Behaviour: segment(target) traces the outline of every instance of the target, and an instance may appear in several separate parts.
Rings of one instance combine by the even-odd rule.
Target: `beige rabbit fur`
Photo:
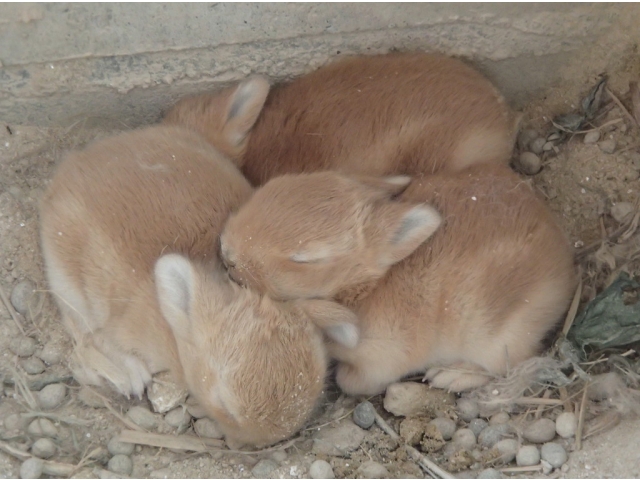
[[[385,55],[354,57],[340,60],[272,90],[267,97],[267,85],[255,79],[256,88],[237,87],[218,93],[201,95],[183,99],[166,114],[164,122],[174,124],[182,124],[202,133],[215,143],[222,126],[220,102],[241,89],[249,105],[256,111],[267,100],[250,136],[234,154],[247,178],[255,185],[260,185],[276,175],[334,169],[348,173],[379,175],[432,173],[441,170],[456,171],[473,164],[488,163],[509,164],[519,120],[493,85],[477,71],[459,60],[437,54],[413,53],[393,53]]]
[[[277,298],[336,298],[357,312],[361,338],[355,349],[333,344],[330,353],[340,361],[337,374],[338,385],[349,394],[375,394],[407,374],[426,371],[432,385],[457,392],[485,384],[490,374],[504,374],[508,368],[538,353],[542,339],[555,325],[568,306],[577,282],[571,247],[553,216],[529,186],[505,166],[478,165],[459,172],[416,178],[407,188],[408,178],[373,179],[357,178],[334,172],[282,176],[267,183],[228,221],[221,238],[221,254],[235,280]]]
[[[187,387],[209,416],[216,420],[230,442],[265,445],[288,437],[304,424],[322,392],[328,362],[320,326],[331,337],[352,345],[357,339],[351,311],[334,303],[320,300],[280,303],[230,283],[216,255],[221,230],[230,212],[238,208],[252,193],[251,187],[235,166],[199,135],[181,127],[159,126],[127,133],[92,144],[84,150],[70,154],[59,167],[41,204],[41,240],[49,284],[76,344],[73,362],[75,375],[81,383],[102,384],[105,379],[123,394],[140,396],[154,373],[169,369],[177,382]],[[238,136],[231,135],[226,145],[233,145]]]

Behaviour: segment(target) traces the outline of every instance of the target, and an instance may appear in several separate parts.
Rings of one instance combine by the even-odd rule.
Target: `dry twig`
[[[197,452],[205,452],[210,451],[212,447],[221,449],[225,446],[224,441],[220,440],[196,437],[191,435],[164,435],[131,430],[123,430],[118,437],[120,442],[129,443],[159,447],[177,450],[185,450]]]
[[[578,423],[577,427],[576,436],[576,450],[581,450],[582,444],[584,424],[584,419],[586,411],[586,405],[587,395],[589,384],[588,382],[584,388],[579,413]]]
[[[605,90],[610,97],[617,105],[627,117],[631,122],[637,126],[639,126],[638,122],[636,120],[613,92],[607,87],[605,87]]]
[[[579,274],[579,282],[577,286],[568,312],[566,316],[562,332],[565,338],[574,321],[576,316],[579,305],[582,292],[582,272],[580,269]]]

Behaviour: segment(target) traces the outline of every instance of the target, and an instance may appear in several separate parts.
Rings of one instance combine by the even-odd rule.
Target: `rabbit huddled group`
[[[88,384],[108,384],[123,394],[141,396],[155,373],[169,370],[231,441],[261,446],[289,437],[306,424],[321,396],[330,362],[337,361],[337,384],[348,394],[375,394],[408,374],[422,372],[433,386],[458,392],[480,386],[538,352],[542,341],[568,308],[577,281],[570,244],[551,213],[528,184],[508,168],[520,119],[488,80],[462,61],[438,54],[398,53],[343,59],[271,90],[264,78],[250,78],[226,90],[185,98],[168,110],[161,124],[103,139],[68,155],[59,167],[41,204],[41,243],[50,287],[75,345],[71,363],[77,381]]]

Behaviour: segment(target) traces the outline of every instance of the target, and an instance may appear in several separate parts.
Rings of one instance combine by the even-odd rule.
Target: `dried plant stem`
[[[568,312],[566,316],[562,332],[565,338],[575,319],[578,309],[582,292],[582,270],[579,273],[579,282],[577,286]]]
[[[578,423],[577,427],[576,436],[576,450],[581,450],[582,446],[583,433],[584,425],[584,419],[586,411],[586,405],[587,395],[589,384],[588,382],[584,388],[579,413]]]
[[[211,447],[220,448],[224,447],[224,441],[214,439],[202,438],[190,435],[178,435],[180,436],[156,434],[131,430],[123,430],[118,438],[120,442],[152,446],[177,450],[185,450],[197,452],[203,452],[210,451]]]
[[[538,405],[547,406],[551,405],[552,406],[561,405],[565,402],[559,399],[544,398],[526,397],[521,397],[514,400],[513,403],[519,405],[527,406],[528,405]],[[548,389],[545,393],[546,396],[546,392],[550,392]]]
[[[427,457],[411,446],[403,443],[401,438],[376,411],[375,418],[375,422],[380,428],[397,442],[402,445],[411,458],[418,463],[418,465],[434,478],[453,479],[451,478],[456,478],[441,468]]]
[[[618,239],[628,229],[632,222],[626,222],[608,236],[608,238],[594,242],[576,252],[575,256],[578,261],[588,254],[593,252],[597,250],[603,243],[607,241],[612,242]]]
[[[625,115],[634,125],[639,126],[638,123],[634,117],[627,109],[613,92],[607,87],[605,87],[605,90],[610,97],[617,105],[622,111]]]
[[[595,131],[598,131],[603,128],[620,122],[623,121],[623,118],[618,118],[605,123],[597,127],[595,127],[591,129],[572,132],[572,133],[577,134],[583,134]]]
[[[131,421],[117,411],[115,409],[111,404],[109,400],[105,397],[89,387],[87,387],[91,392],[102,400],[106,408],[118,419],[128,427],[132,429],[137,431],[144,432],[145,430],[141,427]]]
[[[529,466],[513,467],[508,467],[499,469],[500,472],[507,473],[519,473],[532,472],[541,471],[543,468],[542,464],[538,464],[538,465]]]
[[[22,334],[25,335],[25,332],[21,323],[18,317],[18,313],[10,302],[4,291],[0,285],[0,298],[9,312],[11,317]]]

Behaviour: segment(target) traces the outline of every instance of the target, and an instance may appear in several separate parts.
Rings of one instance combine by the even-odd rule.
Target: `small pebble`
[[[26,316],[29,310],[29,302],[34,293],[35,285],[28,280],[24,280],[17,283],[11,292],[10,301],[16,311],[17,311],[24,316]]]
[[[501,473],[497,470],[493,468],[489,468],[483,470],[479,473],[477,478],[480,479],[498,479],[502,478],[502,477]]]
[[[27,422],[26,419],[19,414],[10,414],[5,417],[3,423],[4,426],[7,431],[21,430],[25,427]]]
[[[524,430],[522,436],[528,441],[534,443],[543,443],[548,442],[554,438],[556,433],[555,424],[552,420],[545,418],[541,418],[528,425]]]
[[[511,432],[511,427],[507,424],[499,424],[501,425],[488,426],[482,431],[478,437],[478,443],[484,447],[491,448],[498,442]]]
[[[334,479],[335,475],[331,466],[327,461],[323,460],[315,460],[311,465],[309,470],[309,474],[312,479]]]
[[[277,462],[280,463],[284,462],[287,458],[288,457],[287,453],[283,450],[276,450],[271,454],[271,458]]]
[[[619,223],[623,223],[632,216],[635,210],[633,204],[626,202],[619,202],[612,206],[610,212],[612,217]]]
[[[513,439],[503,439],[496,443],[493,448],[497,450],[500,454],[500,459],[504,464],[512,462],[515,458],[518,451],[518,444],[517,440]]]
[[[527,445],[521,447],[518,451],[516,458],[516,462],[518,466],[530,466],[537,465],[540,460],[540,453],[538,449],[535,445]]]
[[[123,455],[127,456],[132,454],[134,450],[135,445],[131,443],[122,442],[118,440],[118,437],[114,436],[109,441],[107,445],[107,449],[109,453],[113,456],[118,455]]]
[[[526,129],[519,133],[517,140],[518,146],[521,150],[526,150],[529,146],[531,142],[539,137],[539,135],[537,131],[533,129]]]
[[[454,421],[450,419],[446,418],[435,418],[428,423],[434,425],[441,435],[443,439],[447,441],[451,439],[456,430],[456,425]]]
[[[34,442],[31,448],[31,453],[38,458],[47,459],[53,456],[56,452],[56,446],[53,441],[47,438],[40,438]]]
[[[456,406],[458,414],[461,419],[466,422],[470,422],[474,419],[478,417],[479,413],[479,409],[478,405],[475,401],[466,398],[462,398],[457,401]]]
[[[319,455],[344,456],[353,451],[359,448],[365,437],[365,431],[348,420],[334,427],[324,428],[317,433],[313,439],[313,443],[312,452]]]
[[[359,466],[357,470],[358,476],[368,479],[379,479],[388,478],[389,474],[387,468],[380,464],[374,461],[366,461]]]
[[[556,443],[545,443],[541,448],[541,458],[555,468],[559,468],[568,460],[567,454],[565,450],[560,444]]]
[[[427,415],[435,416],[435,412],[445,410],[450,407],[455,405],[455,395],[440,389],[432,388],[424,384],[413,382],[402,382],[393,384],[387,387],[383,403],[384,409],[396,416],[404,416]]]
[[[594,131],[588,132],[584,137],[584,144],[593,144],[597,143],[600,139],[600,133],[599,129]]]
[[[547,141],[543,146],[542,148],[543,152],[552,151],[555,145],[552,141]]]
[[[552,472],[553,468],[550,463],[545,460],[541,460],[540,463],[541,464],[543,468],[542,470],[543,474],[547,475]]]
[[[254,477],[259,478],[268,478],[272,472],[278,468],[278,464],[274,461],[270,459],[262,459],[253,467],[251,471]]]
[[[479,418],[475,419],[474,419],[469,422],[469,429],[473,432],[476,437],[477,438],[484,429],[488,426],[488,422],[486,420]]]
[[[499,412],[492,416],[489,421],[489,425],[493,425],[504,424],[509,422],[510,418],[509,414],[505,412]]]
[[[44,464],[41,459],[32,457],[24,461],[21,466],[19,474],[21,479],[39,479],[43,472],[43,468]]]
[[[37,344],[36,340],[30,337],[22,336],[22,335],[15,338],[11,341],[9,345],[9,349],[16,355],[20,357],[30,357],[35,353]]]
[[[48,342],[44,346],[40,352],[36,354],[40,359],[48,365],[54,365],[59,363],[62,357],[62,347],[59,345],[52,342]]]
[[[577,421],[575,413],[571,412],[562,412],[556,419],[556,431],[558,435],[564,438],[570,438],[574,436],[576,432],[577,428]]]
[[[131,475],[133,468],[133,463],[130,457],[126,455],[119,454],[115,455],[108,461],[107,468],[112,472],[123,475]]]
[[[538,155],[542,154],[544,145],[547,143],[545,138],[537,138],[530,143],[529,148],[532,152]]]
[[[33,436],[38,437],[49,437],[53,438],[57,436],[57,429],[53,423],[49,419],[43,418],[39,418],[32,421],[29,425],[27,429],[27,433]]]
[[[177,428],[180,433],[184,432],[188,427],[191,421],[191,416],[185,408],[178,406],[172,410],[167,413],[164,418],[165,422],[170,426],[174,428]]]
[[[21,359],[20,364],[27,374],[31,375],[35,375],[44,372],[45,368],[46,368],[44,362],[40,359],[34,356],[23,359]]]
[[[368,429],[374,424],[375,420],[375,409],[372,404],[368,401],[364,401],[357,405],[353,413],[353,420],[355,424],[364,429]]]
[[[520,154],[517,160],[517,164],[522,172],[528,175],[534,175],[538,173],[542,167],[540,158],[535,153],[531,152],[524,152]]]
[[[469,428],[463,428],[458,430],[453,434],[452,439],[453,443],[460,445],[460,447],[467,450],[471,450],[475,447],[476,443],[476,437],[473,431]]]
[[[607,139],[599,143],[598,145],[600,149],[603,153],[610,154],[614,153],[617,145],[615,140],[611,139]]]
[[[127,417],[137,425],[148,430],[155,429],[157,426],[157,420],[153,413],[147,409],[141,406],[135,406],[130,408],[126,415]]]
[[[67,389],[66,385],[59,383],[54,384],[49,384],[37,393],[38,403],[43,410],[51,410],[56,408],[61,405],[65,398],[66,397]]]
[[[209,438],[216,439],[220,439],[224,436],[219,430],[215,422],[210,419],[205,417],[197,420],[194,425],[194,429],[199,436]]]

